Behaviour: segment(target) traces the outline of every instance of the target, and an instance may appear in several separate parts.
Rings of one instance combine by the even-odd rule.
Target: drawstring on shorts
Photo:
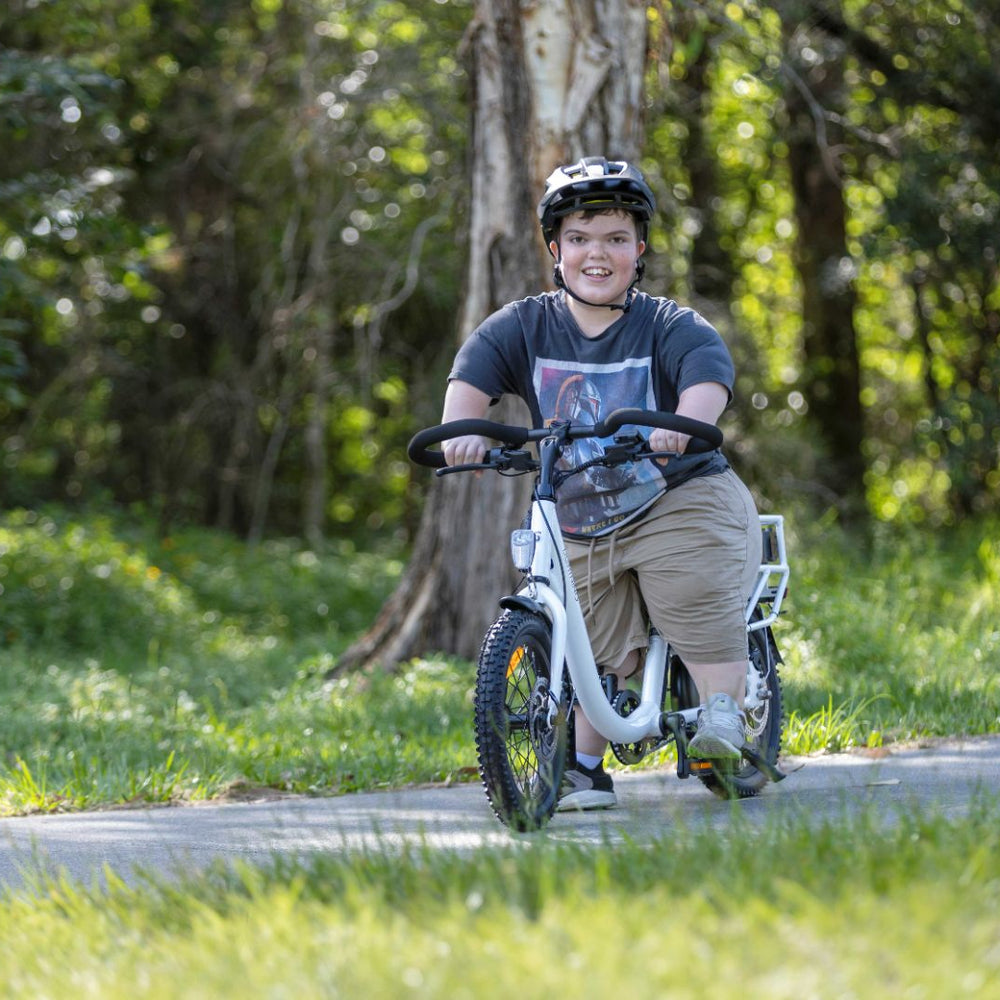
[[[601,540],[600,538],[591,538],[588,548],[587,569],[587,610],[586,617],[594,618],[594,603],[592,587],[592,565],[595,548]],[[613,531],[609,536],[608,555],[608,576],[611,593],[615,592],[617,578],[614,569],[614,560],[617,531]]]

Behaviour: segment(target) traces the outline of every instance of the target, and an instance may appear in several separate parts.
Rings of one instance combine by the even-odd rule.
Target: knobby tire
[[[516,831],[536,830],[547,822],[555,810],[566,761],[568,741],[567,699],[563,698],[558,712],[550,720],[548,691],[551,677],[551,628],[546,619],[525,610],[505,610],[492,625],[483,641],[478,662],[475,695],[475,728],[479,770],[489,802],[500,821]]]

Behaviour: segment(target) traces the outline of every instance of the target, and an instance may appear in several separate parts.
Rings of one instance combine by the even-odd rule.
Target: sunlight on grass
[[[330,679],[339,652],[373,617],[402,569],[397,554],[360,553],[344,542],[314,552],[297,541],[273,540],[252,549],[219,533],[191,530],[160,539],[142,522],[25,512],[0,514],[0,650],[0,813],[74,809],[115,802],[171,802],[210,798],[240,787],[324,794],[425,782],[476,780],[471,722],[474,665],[433,656],[406,664],[395,675]],[[1000,550],[992,522],[924,536],[880,528],[864,543],[838,530],[789,518],[789,550],[794,575],[786,613],[775,627],[786,707],[785,753],[823,752],[926,736],[1000,732]],[[672,766],[671,754],[659,754],[643,766]]]
[[[879,699],[872,697],[854,706],[841,704],[835,707],[831,696],[826,706],[806,717],[793,709],[788,715],[782,743],[784,752],[792,754],[810,754],[818,751],[839,752],[859,745],[871,747],[882,746],[882,734],[872,727],[864,712]]]
[[[831,546],[828,533],[811,526],[789,542],[794,575],[787,617],[776,626],[777,641],[786,662],[782,672],[790,715],[798,713],[789,735],[812,731],[816,736],[836,722],[842,730],[850,722],[856,731],[847,738],[855,745],[932,735],[1000,731],[1000,589],[991,583],[997,568],[994,522],[965,525],[948,533],[891,532],[883,527],[864,546],[839,533]]]
[[[674,828],[653,844],[572,845],[537,834],[512,847],[459,854],[415,846],[301,860],[277,859],[266,867],[218,868],[174,883],[153,880],[132,889],[111,877],[108,889],[86,889],[44,879],[0,904],[0,990],[7,995],[128,997],[303,996],[471,998],[560,996],[621,997],[624,976],[640,975],[645,996],[716,995],[719,983],[735,983],[744,997],[996,996],[1000,980],[1000,802],[984,796],[962,820],[904,812],[891,824],[878,809],[832,821],[776,821],[752,831],[735,808],[727,830]],[[627,967],[594,941],[613,914],[631,914],[626,931]]]

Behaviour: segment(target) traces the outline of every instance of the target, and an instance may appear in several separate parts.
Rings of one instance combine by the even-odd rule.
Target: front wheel
[[[477,671],[475,695],[475,730],[480,774],[493,810],[503,823],[518,831],[538,829],[553,815],[565,767],[568,743],[567,698],[551,698],[551,627],[545,618],[523,610],[505,610],[491,627],[482,644]]]
[[[775,765],[779,755],[783,721],[782,691],[778,671],[779,656],[769,627],[749,632],[749,659],[753,669],[748,674],[748,679],[756,690],[749,690],[745,712],[747,725],[746,741],[754,752],[770,764]],[[703,784],[721,798],[749,798],[757,795],[768,781],[768,777],[744,757],[735,763],[727,764],[716,762],[704,773],[698,775]]]

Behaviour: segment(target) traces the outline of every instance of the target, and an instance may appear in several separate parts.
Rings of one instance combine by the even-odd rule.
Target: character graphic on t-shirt
[[[593,380],[582,373],[577,373],[567,377],[560,388],[556,399],[553,419],[570,421],[575,424],[586,424],[595,425],[602,419],[601,396]],[[582,475],[597,491],[616,491],[607,493],[601,498],[608,511],[618,507],[617,493],[635,481],[634,469],[630,466],[605,467],[593,466],[583,471]],[[586,438],[574,441],[564,453],[559,465],[568,468],[601,458],[605,452],[605,446],[599,438]]]
[[[584,365],[574,362],[538,359],[535,370],[535,382],[540,408],[546,421],[567,420],[577,424],[596,424],[618,408],[654,409],[650,383],[649,358],[612,365]],[[601,534],[644,508],[664,489],[663,477],[651,462],[645,461],[612,468],[595,465],[566,482],[559,501],[561,523],[568,534]],[[589,438],[574,441],[560,463],[567,469],[602,457],[610,439]]]

